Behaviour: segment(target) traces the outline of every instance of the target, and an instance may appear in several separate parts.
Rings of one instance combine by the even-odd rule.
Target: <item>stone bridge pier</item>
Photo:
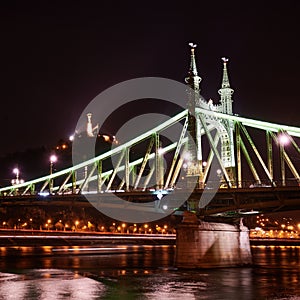
[[[249,238],[249,230],[242,223],[234,225],[233,224],[201,221],[192,213],[186,212],[182,223],[178,225],[176,239],[176,245],[175,266],[179,268],[208,268],[231,267],[244,266],[252,264],[252,257]]]

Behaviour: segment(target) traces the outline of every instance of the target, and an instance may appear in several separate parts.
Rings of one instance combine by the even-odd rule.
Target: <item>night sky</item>
[[[196,51],[199,74],[202,78],[201,88],[204,98],[219,100],[217,92],[221,85],[222,67],[221,57],[225,56],[229,58],[228,66],[231,86],[234,90],[234,112],[240,115],[274,122],[300,126],[299,109],[300,34],[299,17],[300,8],[299,1],[251,1],[249,7],[245,1],[163,1],[104,1],[54,1],[1,1],[0,7],[1,53],[1,113],[0,124],[2,131],[0,155],[34,147],[54,145],[60,138],[66,138],[73,133],[77,120],[85,106],[97,95],[105,89],[124,80],[146,76],[165,77],[183,82],[188,70],[189,62],[189,48],[188,43],[192,41],[198,45]]]

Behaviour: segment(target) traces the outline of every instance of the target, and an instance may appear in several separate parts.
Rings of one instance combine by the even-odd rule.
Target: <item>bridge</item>
[[[50,203],[61,206],[68,201],[80,206],[91,204],[97,208],[103,208],[120,210],[124,208],[125,200],[132,210],[148,210],[165,216],[181,209],[195,211],[203,215],[245,215],[257,212],[292,210],[300,208],[300,149],[299,144],[300,128],[291,126],[252,119],[234,114],[232,108],[234,90],[230,86],[227,66],[229,60],[223,57],[223,76],[221,86],[219,90],[220,100],[217,104],[200,96],[200,77],[197,70],[195,55],[195,45],[191,45],[190,66],[186,80],[187,88],[187,108],[158,125],[119,145],[115,145],[109,151],[81,161],[70,167],[33,180],[22,182],[16,181],[10,186],[0,188],[0,205],[46,205]],[[93,129],[91,123],[91,112],[87,116],[87,136],[93,136]],[[175,140],[164,138],[170,132],[178,133]]]

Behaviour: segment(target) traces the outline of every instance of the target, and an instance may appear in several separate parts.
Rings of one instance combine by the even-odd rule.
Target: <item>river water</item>
[[[178,299],[182,300],[195,299],[247,299],[300,299],[300,246],[252,246],[254,265],[250,267],[192,270],[181,270],[174,268],[175,246],[129,246],[124,245],[111,248],[92,249],[85,247],[0,247],[0,299],[6,300],[33,299],[53,300],[66,299],[125,299],[150,299],[167,300]]]

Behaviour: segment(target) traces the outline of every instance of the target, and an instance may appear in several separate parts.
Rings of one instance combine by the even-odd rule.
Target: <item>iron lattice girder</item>
[[[150,159],[155,159],[157,152],[153,153],[147,152],[141,158],[131,162],[127,159],[124,165],[120,163],[119,168],[109,170],[104,172],[97,170],[102,161],[113,156],[123,153],[124,149],[129,149],[134,145],[146,139],[150,139],[154,134],[160,134],[162,131],[187,118],[188,114],[187,109],[172,118],[149,131],[101,155],[82,163],[58,172],[33,180],[17,185],[6,187],[0,189],[0,194],[7,193],[7,195],[12,195],[17,191],[24,194],[28,192],[35,194],[34,187],[38,185],[42,185],[42,191],[52,180],[60,178],[61,185],[52,187],[54,192],[63,192],[69,188],[74,192],[74,186],[84,186],[90,182],[98,180],[98,187],[101,187],[104,181],[109,181],[114,177],[116,172],[122,172],[126,171],[126,188],[129,184],[128,179],[129,174],[136,165],[142,165],[146,161]],[[208,163],[204,170],[204,178],[207,177],[212,157],[217,157],[218,161],[221,166],[226,180],[230,182],[230,178],[226,174],[226,170],[222,156],[217,150],[218,139],[222,138],[222,134],[213,138],[210,133],[214,128],[219,127],[212,124],[221,120],[233,122],[236,124],[242,124],[240,128],[251,127],[263,130],[270,133],[274,140],[277,139],[275,134],[282,131],[287,133],[291,143],[299,155],[300,149],[292,137],[300,137],[300,128],[261,121],[230,115],[220,113],[196,107],[196,113],[205,117],[199,117],[201,125],[200,136],[206,134],[211,145],[210,153],[207,159]],[[166,177],[167,181],[163,188],[174,185],[183,161],[179,154],[182,148],[187,143],[187,138],[182,133],[178,141],[164,147],[163,152],[175,150],[171,171]],[[269,155],[267,167],[261,158],[258,150],[254,147],[252,142],[252,149],[256,151],[256,155],[269,179],[273,179],[272,162]],[[282,152],[284,162],[287,164],[293,175],[299,183],[299,172],[284,148]],[[91,170],[84,179],[79,179],[75,177],[76,172],[88,166]],[[238,182],[242,182],[241,169],[238,161],[237,169],[238,177]],[[245,148],[242,141],[239,141],[239,147],[237,142],[236,154],[239,161],[238,147]],[[147,188],[148,177],[144,184],[144,190],[148,189]],[[255,178],[259,183],[260,179],[258,175]],[[246,151],[242,149],[243,154],[247,156]],[[185,124],[183,132],[187,130]],[[135,183],[139,180],[137,175]],[[272,154],[272,149],[271,149],[268,154]],[[137,184],[131,184],[136,188]],[[150,171],[149,176],[153,176]],[[73,182],[68,182],[69,178]],[[269,148],[271,144],[269,141]]]

